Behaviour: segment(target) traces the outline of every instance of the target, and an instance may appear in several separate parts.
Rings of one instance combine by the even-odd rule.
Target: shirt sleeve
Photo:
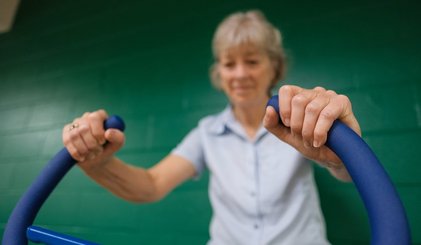
[[[171,153],[182,157],[186,159],[192,163],[196,170],[196,178],[200,177],[205,168],[204,153],[201,141],[199,129],[195,128],[190,131],[180,143],[173,149]]]

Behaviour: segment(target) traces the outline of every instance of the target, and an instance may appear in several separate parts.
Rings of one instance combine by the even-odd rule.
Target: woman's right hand
[[[103,110],[99,110],[94,112],[85,112],[82,117],[74,119],[72,123],[64,126],[62,134],[63,143],[71,155],[78,163],[81,168],[88,172],[104,165],[112,158],[115,152],[116,152],[123,146],[125,139],[124,133],[117,129],[112,129],[104,130],[104,122],[108,117],[107,113]]]

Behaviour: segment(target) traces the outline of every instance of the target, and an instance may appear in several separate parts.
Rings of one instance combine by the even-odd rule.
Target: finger
[[[291,115],[290,124],[291,130],[294,134],[301,135],[305,113],[305,109],[310,101],[311,101],[313,96],[310,91],[303,91],[294,96],[291,101]]]
[[[105,144],[104,154],[110,155],[117,151],[123,146],[125,141],[125,137],[124,133],[117,129],[107,129],[105,132],[105,139],[108,141],[106,145]]]
[[[322,87],[318,86],[316,86],[316,88],[315,86],[313,90],[318,92],[319,94],[322,93],[326,92],[326,89]]]
[[[276,109],[271,106],[268,106],[266,109],[265,115],[263,119],[263,126],[268,129],[269,129],[280,126],[279,123],[279,118],[275,110]]]
[[[88,152],[88,149],[78,131],[78,128],[76,128],[68,132],[69,141],[70,141],[69,145],[72,145],[74,148],[73,152],[75,152],[75,157],[76,155],[78,159],[75,160],[84,161]]]
[[[266,129],[280,139],[280,140],[284,141],[288,141],[288,137],[290,136],[290,132],[289,128],[287,128],[279,124],[278,117],[278,116],[274,108],[270,106],[266,108],[266,112],[263,120],[263,124]]]
[[[105,134],[104,126],[104,122],[108,117],[108,115],[105,110],[99,110],[94,113],[90,114],[89,117],[91,124],[91,131],[93,136],[97,141],[99,144],[103,145],[105,142],[105,137],[104,132]]]
[[[342,104],[342,111],[339,117],[339,121],[340,120],[352,129],[359,135],[361,136],[361,130],[358,122],[354,115],[352,110],[352,106],[351,102],[347,96],[343,95],[338,95],[335,99],[339,102],[336,102]]]
[[[343,106],[341,104],[335,103],[336,99],[331,99],[329,104],[321,111],[314,130],[314,135],[313,146],[315,147],[319,147],[325,143],[327,139],[327,134],[333,123],[341,114],[343,110]]]
[[[72,157],[74,159],[79,160],[80,156],[76,149],[72,143],[70,137],[69,130],[72,130],[73,126],[72,124],[68,124],[64,126],[62,130],[62,139],[64,146],[65,146]]]
[[[279,101],[280,115],[282,121],[285,126],[290,127],[291,113],[291,104],[292,98],[297,94],[304,90],[303,89],[299,87],[292,85],[285,85],[280,88],[278,93],[279,97]]]
[[[102,147],[102,146],[97,140],[92,133],[91,129],[87,124],[83,124],[79,126],[79,134],[82,139],[84,143],[87,148],[89,154],[92,152],[99,152]]]
[[[320,112],[328,105],[329,101],[329,97],[324,93],[320,93],[313,100],[308,103],[305,109],[305,113],[304,118],[302,129],[302,135],[304,143],[304,144],[308,149],[310,146],[314,146],[314,133],[317,121],[319,117]]]
[[[72,143],[68,143],[66,146],[66,148],[69,153],[72,157],[74,159],[79,162],[83,162],[85,160],[79,153],[76,148]]]

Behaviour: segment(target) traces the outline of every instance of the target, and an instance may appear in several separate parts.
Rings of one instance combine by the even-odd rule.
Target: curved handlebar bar
[[[362,199],[368,214],[371,231],[371,244],[376,245],[394,245],[398,244],[403,245],[410,244],[411,238],[409,226],[404,208],[400,199],[388,175],[370,148],[358,134],[337,119],[333,124],[328,134],[327,139],[326,146],[332,150],[342,160],[352,179]],[[279,107],[278,96],[274,96],[268,101],[268,106],[272,106],[279,115]],[[279,120],[280,124],[283,121]]]
[[[349,173],[362,199],[368,214],[371,230],[371,245],[405,245],[410,244],[411,238],[409,226],[403,205],[388,175],[368,145],[349,127],[337,120],[333,124],[328,134],[326,145],[340,157]],[[41,206],[58,183],[68,171],[76,162],[64,148],[52,159],[18,202],[10,217],[3,236],[3,245],[18,245],[27,244],[25,233],[27,229],[32,223]],[[113,115],[104,124],[104,128],[116,128],[123,131],[125,127],[121,118]],[[273,106],[278,114],[279,112],[278,96],[274,96],[268,101],[268,106]]]
[[[18,202],[10,216],[2,240],[3,245],[22,245],[28,243],[26,236],[26,230],[33,222],[40,208],[50,194],[67,172],[73,167],[76,162],[69,153],[66,148],[62,148],[45,167],[36,179]],[[111,116],[104,123],[104,129],[115,128],[124,131],[125,127],[124,121],[119,116]]]

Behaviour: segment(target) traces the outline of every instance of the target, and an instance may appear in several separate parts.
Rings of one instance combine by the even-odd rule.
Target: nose
[[[247,67],[243,64],[238,64],[235,68],[233,73],[234,73],[235,78],[240,79],[246,78],[248,75],[248,71]]]

